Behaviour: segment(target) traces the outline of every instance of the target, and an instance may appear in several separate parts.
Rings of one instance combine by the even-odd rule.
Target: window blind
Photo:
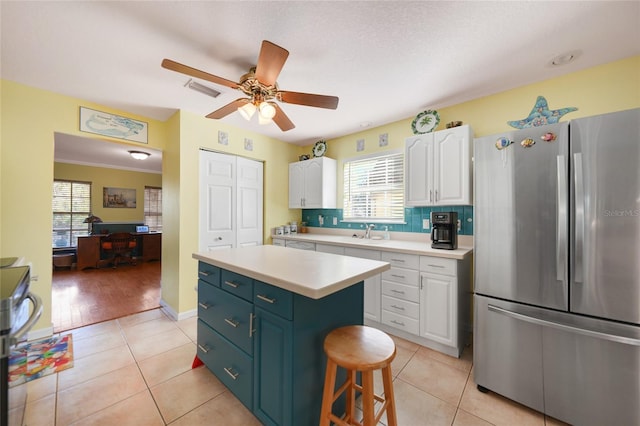
[[[149,226],[149,230],[161,232],[162,230],[162,188],[145,186],[144,195],[144,223]]]
[[[55,180],[53,184],[53,220],[52,247],[75,247],[77,244],[77,239],[78,235],[86,235],[88,232],[88,224],[83,221],[90,215],[91,205],[91,183],[86,182],[59,180]]]
[[[344,195],[343,216],[344,220],[350,220],[380,222],[404,222],[404,156],[402,152],[392,152],[379,155],[363,157],[344,162]]]

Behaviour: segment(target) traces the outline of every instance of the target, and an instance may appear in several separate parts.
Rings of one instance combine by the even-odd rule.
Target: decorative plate
[[[418,114],[411,124],[412,130],[414,134],[422,134],[431,132],[439,125],[440,119],[438,112],[434,110],[427,110]]]
[[[312,152],[314,157],[322,157],[325,153],[327,148],[326,143],[326,141],[322,140],[316,142],[312,150]]]

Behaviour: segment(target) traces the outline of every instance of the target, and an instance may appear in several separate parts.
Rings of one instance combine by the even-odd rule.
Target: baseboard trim
[[[161,309],[172,319],[175,321],[179,321],[183,320],[197,316],[197,309],[190,310],[185,312],[178,313],[168,304],[161,298],[160,303]]]

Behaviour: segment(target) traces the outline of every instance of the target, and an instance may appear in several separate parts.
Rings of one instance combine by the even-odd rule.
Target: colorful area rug
[[[12,349],[9,361],[9,387],[11,387],[25,383],[35,379],[62,371],[73,366],[73,355],[72,334],[67,334],[24,343]]]

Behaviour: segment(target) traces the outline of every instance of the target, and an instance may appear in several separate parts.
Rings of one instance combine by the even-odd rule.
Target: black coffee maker
[[[457,249],[458,244],[457,239],[457,227],[458,219],[457,212],[431,212],[432,231],[431,235],[432,243],[432,248],[437,249],[443,249],[452,250]]]

